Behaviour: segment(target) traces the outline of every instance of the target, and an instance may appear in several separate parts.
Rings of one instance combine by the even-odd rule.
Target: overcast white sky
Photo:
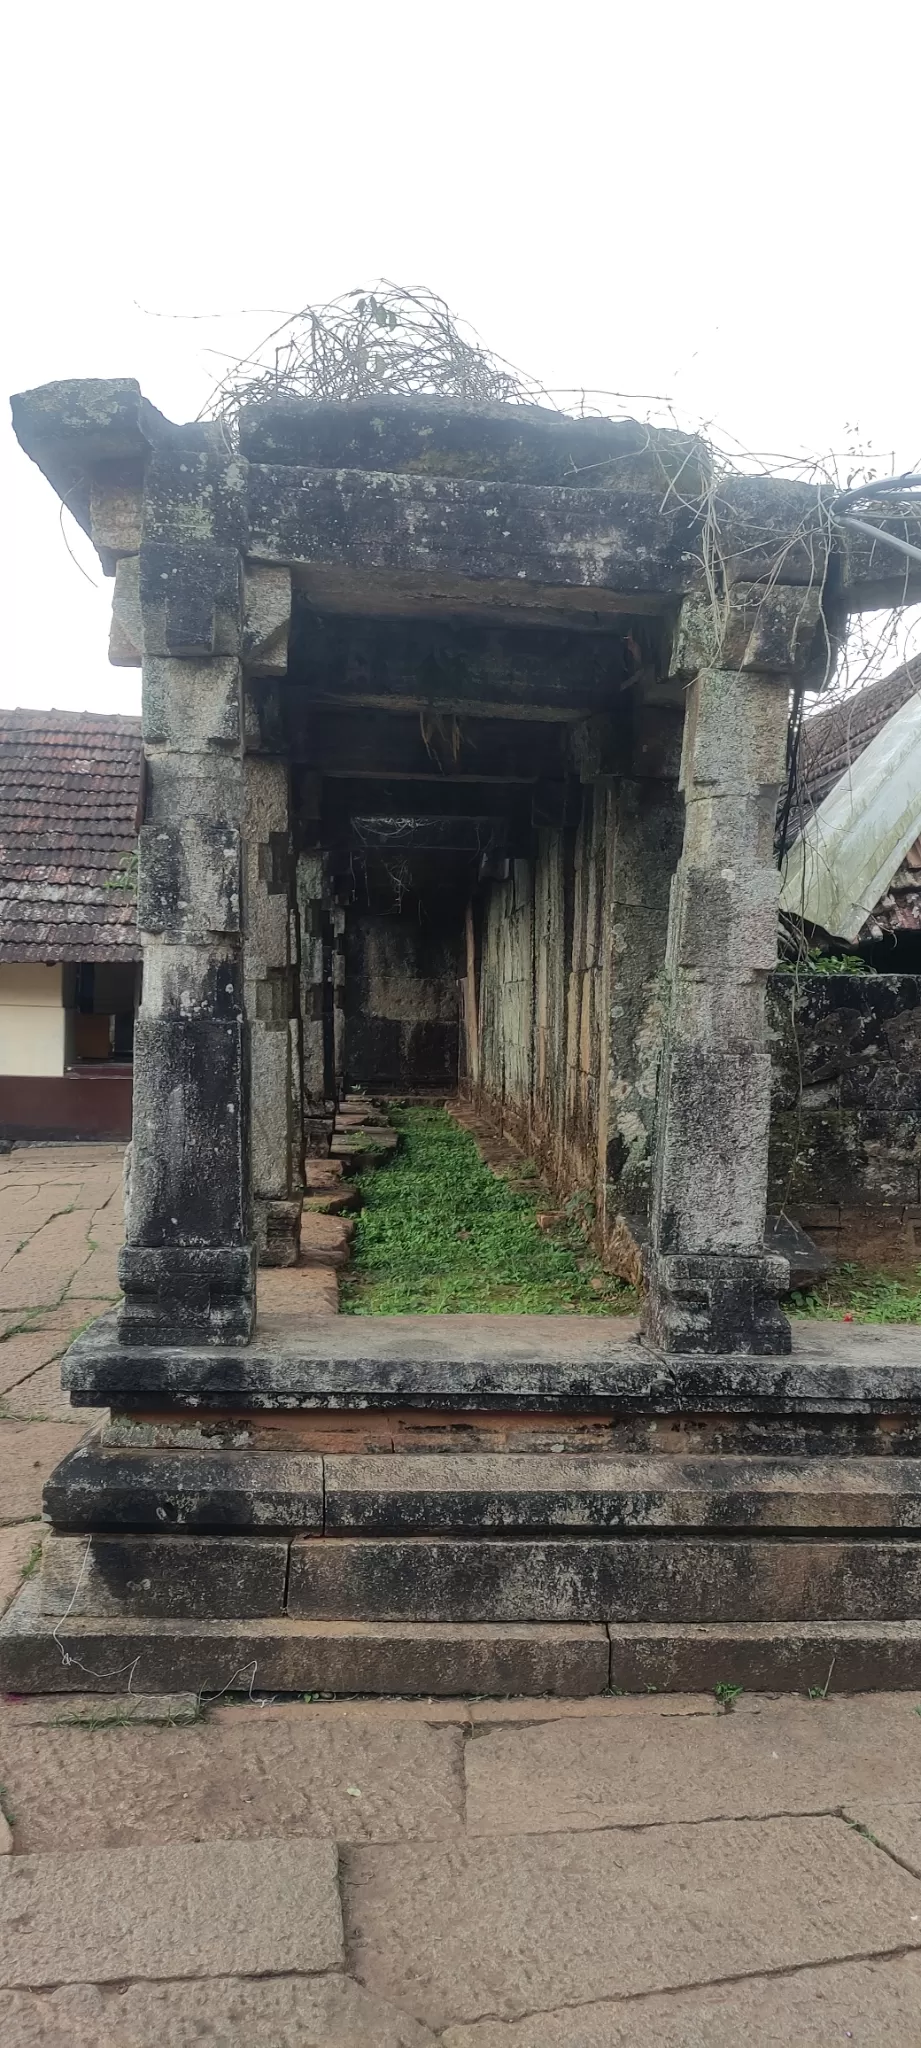
[[[0,329],[0,385],[6,393],[68,375],[135,375],[155,404],[175,418],[194,417],[216,375],[209,348],[241,353],[272,323],[261,309],[290,310],[380,277],[437,288],[495,349],[551,384],[669,394],[688,423],[714,419],[748,448],[814,452],[868,442],[903,469],[921,458],[918,350],[917,116],[921,10],[909,0],[875,10],[830,0],[645,5],[575,0],[557,10],[517,0],[335,5],[279,0],[270,8],[162,0],[156,7],[19,6],[5,28],[8,85],[2,135],[6,309]],[[0,478],[5,601],[0,703],[135,711],[138,675],[107,667],[109,586],[79,534],[70,539],[97,588],[80,574],[64,546],[56,500],[3,425]],[[223,314],[210,322],[165,316]]]

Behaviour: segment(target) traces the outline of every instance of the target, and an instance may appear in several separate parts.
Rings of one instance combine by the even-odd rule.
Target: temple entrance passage
[[[351,1315],[518,1313],[608,1314],[635,1310],[634,1291],[601,1267],[575,1217],[562,1211],[549,1229],[538,1226],[537,1179],[534,1194],[514,1189],[481,1160],[474,1139],[440,1106],[391,1107],[390,1120],[400,1135],[400,1149],[392,1161],[359,1180],[364,1205],[357,1219],[350,1265],[341,1279],[340,1309]]]

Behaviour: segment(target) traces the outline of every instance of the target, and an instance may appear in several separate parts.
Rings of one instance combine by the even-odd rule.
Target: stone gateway
[[[280,1690],[539,1691],[700,1682],[708,1626],[733,1633],[732,1669],[752,1682],[807,1683],[837,1656],[857,1681],[885,1654],[887,1682],[921,1673],[917,1379],[913,1359],[875,1362],[866,1348],[791,1351],[787,1261],[765,1243],[771,1079],[764,1006],[778,932],[774,827],[793,683],[819,679],[850,612],[889,601],[893,566],[864,538],[835,528],[816,489],[752,477],[713,480],[704,446],[674,432],[511,405],[478,411],[447,400],[276,401],[243,408],[234,446],[221,424],[172,425],[127,380],[49,385],[13,400],[17,437],[91,536],[113,585],[112,661],[142,667],[145,786],[137,901],[143,964],[122,1307],[76,1342],[63,1369],[74,1402],[110,1406],[111,1423],[53,1474],[44,1567],[2,1625],[0,1681],[15,1688],[106,1685],[105,1671],[135,1665],[138,1690],[258,1683]],[[341,1318],[258,1313],[259,1268],[298,1262],[306,1162],[328,1155],[338,1106],[356,1088],[369,1096],[461,1093],[527,1143],[558,1190],[584,1190],[608,1261],[644,1276],[642,1338],[610,1317]],[[416,1416],[415,1450],[365,1450],[368,1413]]]

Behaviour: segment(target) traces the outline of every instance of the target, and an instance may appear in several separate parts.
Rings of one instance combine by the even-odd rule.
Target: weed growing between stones
[[[473,1140],[440,1108],[418,1107],[391,1110],[391,1121],[402,1137],[400,1150],[391,1162],[360,1180],[364,1205],[357,1222],[350,1267],[342,1277],[340,1311],[353,1314],[456,1313],[629,1313],[637,1306],[635,1290],[602,1269],[576,1225],[569,1223],[550,1235],[537,1228],[534,1199],[512,1190],[481,1161]]]
[[[913,1277],[899,1277],[862,1267],[854,1262],[843,1262],[808,1293],[793,1293],[784,1305],[792,1317],[845,1320],[863,1324],[921,1323],[921,1267],[913,1268]]]

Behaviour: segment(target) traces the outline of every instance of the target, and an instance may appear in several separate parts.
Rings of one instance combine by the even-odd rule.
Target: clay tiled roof
[[[130,961],[140,959],[132,879],[126,887],[112,886],[110,878],[121,873],[136,844],[141,778],[141,720],[124,716],[50,711],[0,710],[0,961]]]
[[[806,718],[802,732],[799,767],[800,781],[807,788],[810,807],[817,807],[848,767],[856,761],[873,738],[910,697],[921,690],[921,658],[916,658],[852,696]]]
[[[917,657],[851,697],[807,718],[803,727],[798,768],[800,814],[804,818],[814,811],[895,713],[921,690],[921,657]],[[882,934],[921,930],[921,837],[913,843],[860,936],[877,937]]]

